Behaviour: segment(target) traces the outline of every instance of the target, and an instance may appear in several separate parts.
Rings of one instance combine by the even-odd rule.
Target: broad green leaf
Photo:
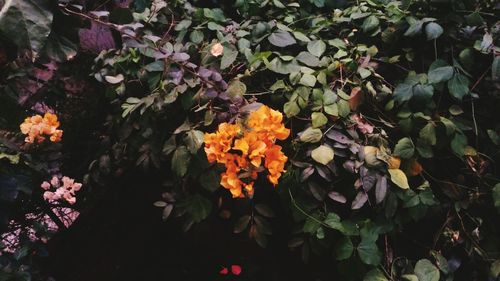
[[[49,36],[47,41],[42,51],[43,55],[57,62],[64,62],[73,59],[77,54],[78,46],[74,43],[65,37],[60,36],[52,32]]]
[[[457,73],[448,82],[448,87],[450,94],[454,97],[459,100],[462,100],[463,97],[469,93],[469,79],[465,76],[461,74]]]
[[[289,32],[281,30],[277,30],[271,34],[268,38],[269,42],[273,45],[279,47],[284,47],[295,44],[297,42],[296,41]]]
[[[370,240],[362,240],[360,244],[358,245],[357,250],[357,251],[362,262],[369,265],[376,265],[380,264],[382,257],[382,256],[375,242]]]
[[[228,46],[224,46],[222,60],[221,58],[221,63],[220,65],[221,69],[224,69],[230,66],[236,59],[238,55],[238,52],[234,46],[230,45]]]
[[[320,112],[314,112],[311,114],[312,124],[314,128],[316,128],[320,127],[326,124],[328,121],[327,117],[322,113]]]
[[[408,159],[412,157],[414,155],[415,147],[413,143],[410,138],[405,137],[399,140],[395,147],[394,152],[393,154],[402,158]]]
[[[396,102],[400,104],[401,103],[407,101],[411,99],[413,95],[413,85],[404,83],[401,83],[397,85],[394,91],[394,98]]]
[[[343,260],[347,259],[351,257],[354,250],[354,247],[349,237],[345,236],[344,236],[338,240],[334,248],[335,256],[337,260]]]
[[[314,75],[306,73],[306,74],[303,75],[300,80],[299,83],[305,86],[314,87],[314,86],[316,83],[316,77]]]
[[[300,140],[303,142],[307,142],[312,143],[318,142],[322,139],[323,135],[321,130],[316,128],[308,127],[305,131],[304,130],[300,136]]]
[[[412,274],[406,274],[401,276],[402,278],[402,280],[407,281],[419,281],[418,277],[416,275]]]
[[[500,183],[498,183],[493,187],[492,192],[493,202],[495,207],[497,208],[498,212],[500,212]]]
[[[500,259],[497,259],[491,264],[490,271],[492,277],[494,278],[498,278],[500,275]]]
[[[464,134],[457,132],[454,136],[450,144],[450,145],[452,149],[457,155],[462,156],[464,155],[466,146],[467,146],[467,138]]]
[[[442,66],[444,67],[439,67],[429,71],[428,73],[428,77],[429,83],[435,84],[441,82],[447,81],[451,79],[453,77],[454,71],[453,67],[451,66]]]
[[[285,115],[289,118],[295,116],[299,113],[300,113],[300,109],[296,102],[294,101],[289,101],[284,104],[284,110],[283,108]]]
[[[245,84],[239,80],[233,80],[230,82],[229,83],[227,91],[229,95],[231,98],[242,97],[246,92],[247,88]]]
[[[204,134],[202,131],[196,130],[189,130],[184,137],[184,141],[187,146],[189,151],[193,154],[195,154],[202,145],[204,142]]]
[[[198,30],[195,30],[191,32],[190,37],[191,42],[196,43],[194,44],[199,44],[203,41],[204,37],[204,33]]]
[[[440,273],[439,271],[429,260],[425,259],[420,259],[416,264],[414,270],[415,275],[417,276],[419,281],[439,281],[440,277]]]
[[[308,66],[313,67],[315,67],[319,65],[320,61],[317,57],[308,52],[302,51],[304,52],[299,53],[299,54],[296,58],[298,61],[303,63]]]
[[[374,15],[372,15],[368,17],[363,21],[362,28],[363,32],[367,33],[372,31],[378,28],[380,23],[378,17]]]
[[[442,35],[443,31],[443,28],[438,24],[434,22],[431,22],[427,24],[425,28],[425,32],[427,37],[427,40],[432,40],[437,38]]]
[[[437,141],[436,134],[436,129],[434,124],[430,122],[429,122],[420,130],[419,135],[420,140],[429,145],[435,145]]]
[[[191,157],[187,147],[183,146],[179,146],[175,151],[172,157],[171,166],[173,171],[177,176],[182,177],[186,175],[189,164]]]
[[[342,226],[340,217],[336,214],[332,212],[330,212],[325,219],[324,222],[326,224],[330,227],[337,230],[341,230],[343,228]]]
[[[403,171],[399,169],[388,169],[388,171],[391,177],[391,181],[398,186],[403,189],[409,189],[409,186],[407,178]]]
[[[207,199],[201,195],[199,194],[195,194],[193,195],[188,197],[184,203],[183,205],[185,206],[186,210],[191,216],[194,222],[198,223],[207,218],[210,213],[212,209],[212,203]]]
[[[244,231],[247,227],[251,219],[251,216],[247,215],[241,217],[235,222],[233,232],[236,233],[240,233]]]
[[[317,57],[319,57],[324,53],[326,49],[326,45],[324,41],[320,40],[314,40],[316,41],[312,41],[307,44],[307,50],[313,55]]]
[[[23,50],[30,50],[34,58],[39,54],[45,44],[50,32],[53,18],[50,6],[52,2],[45,0],[8,0],[2,1],[3,5],[0,11],[0,32],[3,36]]]
[[[311,40],[305,35],[301,32],[295,31],[294,30],[293,34],[296,39],[303,42],[310,42]]]
[[[371,270],[364,276],[363,281],[386,281],[388,280],[384,274],[380,269],[376,268],[375,268]]]
[[[413,36],[421,32],[421,30],[423,25],[423,21],[419,20],[412,24],[410,26],[406,31],[404,34],[404,36]]]
[[[315,149],[311,152],[311,156],[315,161],[324,165],[326,165],[332,161],[334,157],[334,152],[332,148],[323,144]]]

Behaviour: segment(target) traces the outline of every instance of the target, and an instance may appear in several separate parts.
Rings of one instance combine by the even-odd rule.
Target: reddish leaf
[[[97,23],[93,21],[90,29],[80,29],[79,32],[80,44],[82,49],[96,53],[98,53],[103,50],[115,48],[115,43],[111,31],[107,26]]]
[[[351,110],[355,111],[361,103],[362,101],[362,95],[361,88],[359,87],[354,87],[351,91],[350,95],[349,104]]]

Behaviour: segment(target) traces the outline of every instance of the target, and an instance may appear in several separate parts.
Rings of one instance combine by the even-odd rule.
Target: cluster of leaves
[[[87,185],[102,185],[110,175],[119,176],[127,169],[159,170],[163,174],[165,193],[155,205],[163,209],[163,219],[174,217],[182,220],[186,231],[218,213],[221,218],[234,221],[234,233],[246,233],[264,248],[278,222],[293,219],[288,238],[288,247],[300,250],[306,262],[311,254],[333,256],[343,280],[452,280],[459,275],[495,280],[500,270],[498,214],[500,210],[500,182],[497,164],[500,159],[500,120],[495,112],[500,106],[500,7],[493,1],[389,1],[379,0],[341,1],[321,0],[281,1],[239,0],[214,7],[193,1],[130,1],[83,6],[66,1],[45,7],[35,1],[9,1],[0,14],[0,30],[10,43],[41,61],[61,62],[75,56],[78,37],[82,52],[96,54],[89,74],[105,87],[106,104],[110,107],[104,130],[105,141],[92,143],[97,148],[85,177]],[[208,163],[203,148],[203,132],[212,132],[220,122],[236,122],[258,107],[260,103],[283,111],[292,134],[290,139],[281,143],[290,161],[286,172],[276,190],[264,181],[257,181],[253,200],[234,200],[219,186],[221,169]],[[23,106],[32,106],[42,86],[19,84],[19,69],[8,68],[9,95]],[[79,29],[50,25],[57,16],[88,25]],[[19,156],[0,151],[0,159],[16,165]],[[20,17],[24,18],[23,27],[7,25]],[[211,50],[220,45],[224,48],[221,55]],[[90,104],[86,111],[97,111],[100,107]],[[422,230],[422,225],[430,224],[436,227]],[[14,118],[8,114],[0,117],[10,121]],[[24,65],[21,70],[30,73],[30,67]],[[19,28],[23,36],[12,36]],[[51,101],[57,105],[62,96]]]

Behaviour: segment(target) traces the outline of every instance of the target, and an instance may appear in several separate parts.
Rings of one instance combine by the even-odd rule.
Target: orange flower
[[[289,129],[286,129],[282,123],[283,119],[283,115],[278,111],[273,110],[266,106],[262,106],[258,109],[250,114],[245,124],[235,124],[223,123],[218,126],[218,130],[214,133],[206,133],[204,137],[205,143],[205,150],[209,163],[217,162],[226,166],[226,171],[221,174],[221,186],[229,190],[234,198],[247,196],[252,198],[254,191],[254,180],[256,180],[260,171],[265,169],[261,167],[263,159],[265,162],[264,166],[269,172],[268,179],[275,186],[284,170],[284,166],[288,158],[281,152],[281,146],[275,145],[277,139],[282,140],[286,139],[290,133]]]
[[[50,136],[50,140],[53,142],[57,142],[61,141],[62,135],[64,131],[57,129],[60,125],[57,115],[47,112],[44,116],[36,115],[31,117],[27,117],[24,121],[20,126],[21,132],[26,135],[25,142],[30,143],[34,143],[36,140],[39,144],[45,140],[46,136]]]

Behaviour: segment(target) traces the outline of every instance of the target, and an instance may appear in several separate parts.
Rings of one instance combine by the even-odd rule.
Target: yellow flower
[[[57,129],[60,125],[58,120],[57,115],[47,112],[43,117],[39,115],[35,115],[31,117],[27,117],[24,121],[20,126],[21,132],[26,135],[25,142],[29,143],[33,143],[36,141],[39,143],[43,142],[46,138],[46,136],[49,136],[52,142],[57,142],[61,141],[62,135],[64,131]]]
[[[242,124],[237,124],[221,123],[215,133],[207,133],[204,135],[205,145],[205,150],[209,163],[217,162],[226,166],[226,171],[221,174],[221,186],[229,190],[234,198],[243,197],[252,197],[254,192],[254,181],[248,182],[248,179],[256,180],[258,176],[258,172],[262,171],[262,161],[266,161],[264,165],[269,174],[268,179],[273,185],[277,184],[279,179],[284,171],[285,164],[288,159],[281,150],[281,146],[275,144],[277,139],[282,140],[286,139],[290,134],[290,130],[285,128],[283,124],[283,115],[278,111],[273,110],[266,106],[261,106],[259,109],[251,113],[246,121],[245,126]],[[245,178],[245,182],[241,181]]]

